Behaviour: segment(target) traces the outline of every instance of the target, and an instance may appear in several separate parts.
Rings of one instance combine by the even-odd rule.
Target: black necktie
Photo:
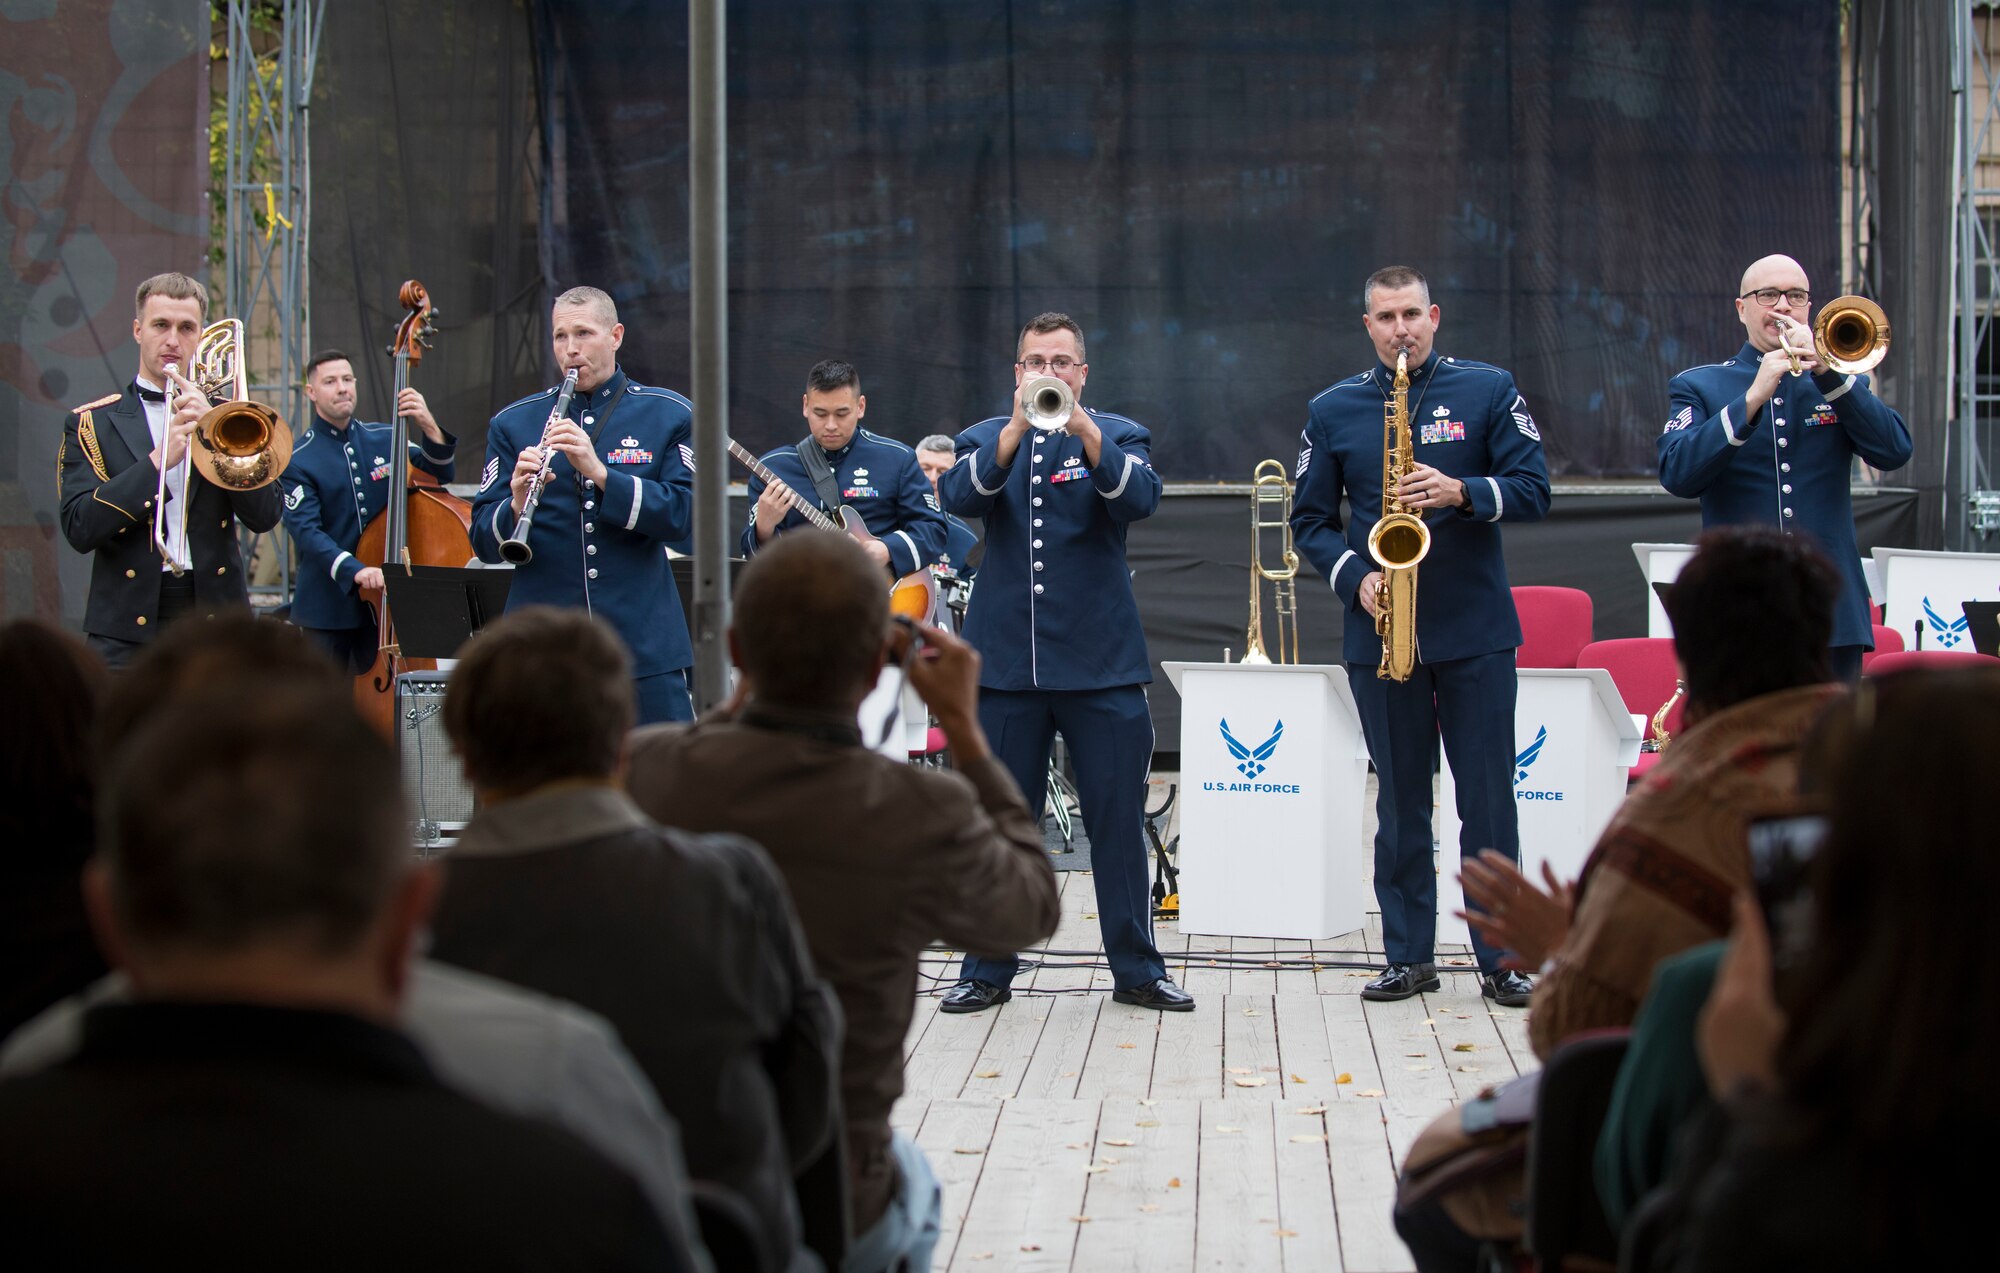
[[[167,400],[164,391],[151,389],[134,381],[133,388],[144,401],[158,403],[163,403]]]

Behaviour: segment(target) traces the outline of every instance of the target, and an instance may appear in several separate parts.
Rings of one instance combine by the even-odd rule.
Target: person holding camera
[[[942,1217],[938,1184],[922,1153],[908,1136],[890,1130],[889,1112],[903,1090],[902,1043],[913,1015],[921,952],[933,941],[978,952],[1008,952],[1045,940],[1058,923],[1058,892],[1037,826],[1017,784],[993,753],[978,717],[980,656],[962,640],[927,625],[892,625],[879,567],[855,541],[837,533],[784,535],[763,548],[741,574],[728,641],[742,680],[733,703],[692,726],[660,725],[636,731],[629,746],[626,786],[642,809],[680,829],[740,833],[765,847],[788,885],[817,970],[834,987],[847,1022],[839,1075],[847,1140],[852,1247],[843,1267],[849,1273],[899,1267],[928,1268]],[[858,706],[891,660],[898,662],[947,735],[956,773],[915,768],[868,750],[857,722]]]

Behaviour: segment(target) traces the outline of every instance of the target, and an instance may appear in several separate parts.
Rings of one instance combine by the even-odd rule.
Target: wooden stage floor
[[[1483,998],[1464,947],[1439,949],[1444,991],[1399,1003],[1364,1003],[1357,992],[1381,956],[1373,917],[1367,930],[1324,942],[1186,937],[1174,921],[1155,925],[1173,977],[1199,999],[1193,1013],[1158,1013],[1112,1003],[1109,973],[1084,958],[1054,956],[1017,980],[1013,1002],[984,1013],[952,1017],[936,1013],[934,991],[921,996],[906,1047],[906,1091],[893,1120],[924,1148],[943,1185],[943,1227],[936,1270],[1405,1270],[1414,1267],[1390,1220],[1396,1166],[1419,1130],[1437,1113],[1488,1084],[1537,1065],[1527,1045],[1525,1010],[1496,1008]],[[1090,875],[1062,873],[1062,921],[1049,949],[1095,951],[1100,947]],[[933,951],[924,970],[950,984],[957,958]]]

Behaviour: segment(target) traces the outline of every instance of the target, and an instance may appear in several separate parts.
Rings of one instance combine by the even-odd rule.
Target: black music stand
[[[511,570],[425,566],[412,566],[410,574],[390,567],[383,574],[400,653],[407,658],[453,659],[472,636],[504,611],[512,579]]]
[[[2000,657],[2000,602],[1988,601],[1969,601],[1962,604],[1962,611],[1968,622],[1968,631],[1977,652],[1991,656]]]

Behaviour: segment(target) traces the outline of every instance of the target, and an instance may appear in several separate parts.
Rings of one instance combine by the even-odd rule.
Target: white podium
[[[1638,759],[1644,722],[1630,713],[1608,671],[1596,668],[1562,669],[1517,669],[1515,794],[1523,872],[1538,882],[1544,861],[1563,879],[1577,878],[1594,844],[1624,798],[1629,771]],[[1439,942],[1469,942],[1465,923],[1453,914],[1465,905],[1459,880],[1460,829],[1454,780],[1447,761],[1442,767],[1437,815]]]
[[[1373,850],[1362,841],[1367,754],[1344,665],[1257,665],[1169,662],[1162,665],[1183,700],[1181,750],[1180,874],[1182,931],[1205,934],[1316,940],[1359,930],[1374,903],[1364,880]]]
[[[1633,543],[1632,549],[1646,583],[1648,611],[1648,637],[1672,637],[1672,627],[1653,584],[1673,582],[1693,553],[1694,545],[1683,543]]]
[[[1970,600],[2000,601],[2000,554],[1961,553],[1878,547],[1872,550],[1882,580],[1878,599],[1884,607],[1884,624],[1900,632],[1906,648],[1915,648],[1915,623],[1922,619],[1924,627],[1923,649],[1962,652],[1974,650],[1961,605]]]

